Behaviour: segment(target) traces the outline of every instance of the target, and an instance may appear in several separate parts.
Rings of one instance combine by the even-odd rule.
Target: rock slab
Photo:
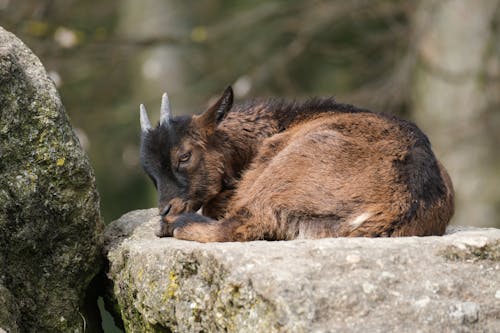
[[[0,327],[8,332],[82,332],[85,324],[80,308],[86,287],[99,269],[98,260],[101,251],[103,226],[99,212],[99,200],[92,169],[71,127],[56,89],[39,60],[20,40],[0,27]]]
[[[276,242],[218,243],[204,244],[154,236],[157,219],[157,209],[130,212],[109,225],[105,233],[105,250],[109,265],[108,276],[114,284],[113,290],[124,325],[128,332],[481,332],[498,332],[500,327],[500,229],[449,228],[448,234],[442,237],[368,238],[346,238]]]

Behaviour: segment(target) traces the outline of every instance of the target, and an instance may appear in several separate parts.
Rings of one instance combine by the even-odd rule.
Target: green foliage
[[[40,1],[7,1],[8,5],[0,11],[0,20],[5,27],[18,35],[39,55],[48,70],[56,73],[62,98],[75,127],[89,139],[85,147],[95,168],[105,222],[109,222],[128,210],[156,206],[156,193],[142,171],[138,160],[139,138],[138,103],[146,103],[152,119],[158,119],[157,110],[161,94],[168,90],[175,114],[201,112],[211,96],[218,93],[228,84],[234,84],[237,100],[255,96],[279,95],[295,98],[318,95],[334,95],[340,100],[377,111],[402,114],[411,118],[413,76],[417,60],[417,38],[414,23],[421,2],[403,0],[354,1],[328,0],[280,0],[268,1],[232,0],[186,1],[177,0],[121,1],[46,0]],[[492,51],[500,44],[492,41]]]
[[[174,110],[191,110],[199,113],[209,96],[241,78],[247,78],[251,86],[247,96],[264,94],[289,95],[347,94],[386,72],[393,64],[405,46],[398,33],[391,33],[395,26],[404,31],[407,19],[399,1],[344,5],[340,2],[318,1],[221,1],[189,2],[173,1],[186,25],[183,31],[189,42],[180,46],[188,56],[181,59],[187,81],[184,90],[171,96]],[[170,43],[162,38],[143,44],[140,39],[122,34],[121,15],[128,6],[117,1],[98,2],[72,1],[72,7],[63,1],[28,1],[21,7],[9,6],[0,12],[0,18],[5,26],[20,37],[39,55],[49,71],[55,71],[61,78],[59,89],[73,125],[88,138],[87,151],[95,168],[98,188],[101,196],[103,217],[107,223],[129,210],[156,205],[154,189],[143,173],[138,162],[139,127],[136,106],[141,102],[157,103],[163,88],[158,86],[150,94],[135,92],[138,81],[142,83],[141,70],[144,53]],[[40,7],[47,9],[35,18],[22,23],[11,17],[31,17]],[[168,36],[172,33],[158,25],[155,35]],[[153,1],[144,6],[158,6],[159,10],[164,9]],[[360,52],[360,45],[365,45],[366,52]],[[384,3],[385,11],[376,10]],[[146,22],[137,21],[138,29]],[[391,44],[391,49],[385,52],[387,44]]]

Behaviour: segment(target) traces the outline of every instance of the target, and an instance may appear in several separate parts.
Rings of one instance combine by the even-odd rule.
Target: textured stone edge
[[[215,316],[208,319],[214,323],[210,329],[216,331],[224,330],[228,331],[251,332],[258,330],[273,332],[286,330],[290,328],[287,322],[290,318],[280,318],[287,315],[280,310],[279,314],[271,302],[266,299],[266,295],[259,294],[249,280],[245,281],[231,281],[231,277],[227,270],[220,262],[220,258],[213,257],[210,253],[189,246],[184,250],[177,244],[170,248],[167,241],[163,253],[172,260],[165,263],[169,283],[167,287],[157,288],[149,268],[130,262],[131,258],[140,258],[144,253],[144,249],[133,246],[137,240],[154,239],[151,228],[140,226],[154,223],[150,216],[156,214],[156,210],[144,210],[127,213],[119,220],[112,223],[106,231],[108,256],[113,263],[108,275],[112,279],[128,282],[121,286],[114,285],[114,293],[121,307],[127,330],[133,332],[161,332],[168,329],[157,322],[170,323],[175,331],[196,331],[207,327],[196,326],[196,304],[201,304],[205,312],[212,312]],[[497,229],[491,229],[495,237],[477,237],[477,232],[489,229],[452,226],[445,237],[437,237],[411,238],[413,243],[422,241],[435,243],[431,252],[444,260],[469,262],[498,260],[500,238]],[[162,304],[166,307],[185,303],[191,305],[192,317],[180,322],[173,318],[165,318],[160,314],[148,315],[151,309],[148,305],[147,300],[155,297],[154,292],[164,290]],[[198,277],[205,271],[218,275],[218,286],[209,294],[212,299],[211,304],[198,298],[189,284],[189,277],[184,276],[185,272],[190,270],[189,265],[195,267]],[[464,320],[468,320],[470,313],[475,312],[468,308],[469,302],[459,304],[454,313]],[[238,304],[240,299],[244,305],[253,302],[257,305],[257,310],[239,304],[236,313],[225,301]],[[299,322],[292,330],[299,332],[307,331],[308,327],[302,327]],[[122,255],[119,254],[121,246],[125,246],[130,250]],[[196,291],[207,289],[210,278],[206,278],[207,284]],[[120,236],[109,241],[109,236],[116,233]],[[227,312],[217,312],[218,307],[227,308]],[[122,223],[128,219],[135,220],[134,224]],[[253,313],[261,322],[252,322]],[[195,258],[205,256],[201,264]],[[147,294],[141,295],[139,291],[150,290]],[[147,217],[148,221],[144,219],[140,222],[140,216]],[[218,316],[226,319],[217,322]],[[396,243],[405,238],[394,239]],[[265,320],[265,315],[269,315],[269,320]],[[185,307],[182,312],[189,312]],[[201,319],[207,321],[206,317]]]
[[[39,58],[16,36],[10,32],[0,27],[0,33],[4,39],[12,41],[12,43],[0,45],[0,55],[7,57],[11,64],[10,70],[19,71],[25,68],[30,68],[25,72],[21,73],[34,80],[27,86],[26,90],[31,91],[35,85],[38,89],[32,91],[36,96],[31,103],[32,108],[48,107],[52,111],[47,121],[54,121],[53,125],[57,127],[60,123],[69,126],[71,139],[75,145],[79,145],[79,141],[72,129],[68,116],[65,111],[58,92],[54,84],[47,74],[45,69]],[[71,295],[65,294],[61,294],[61,298],[71,298],[73,296],[79,300],[73,305],[74,309],[73,315],[75,324],[82,330],[85,325],[85,320],[82,315],[84,304],[84,298],[89,284],[94,277],[99,271],[102,264],[101,250],[103,241],[102,235],[104,227],[97,208],[96,219],[91,219],[91,217],[86,215],[83,220],[88,222],[85,230],[89,230],[92,235],[87,241],[87,244],[98,244],[92,252],[87,254],[89,259],[87,274],[81,284],[74,286],[70,293]],[[97,205],[99,196],[95,187],[95,176],[87,156],[84,151],[80,148],[80,158],[85,160],[81,163],[86,163],[94,184],[92,189],[86,197],[84,201],[92,201],[97,198]],[[16,326],[9,327],[3,327],[11,332],[15,332]],[[52,311],[48,308],[46,313],[37,315],[41,317],[45,316]],[[60,326],[66,328],[66,321],[61,321]],[[11,313],[11,317],[15,317],[16,313]],[[3,85],[4,81],[0,77],[0,81]],[[42,102],[48,102],[44,107]],[[18,322],[24,319],[19,317]],[[58,311],[61,309],[52,309]]]
[[[156,268],[152,268],[153,273],[146,267],[139,268],[129,262],[131,256],[139,256],[139,253],[129,252],[122,256],[113,251],[109,252],[114,263],[108,273],[113,280],[123,282],[124,285],[114,284],[114,293],[127,331],[134,332],[161,332],[169,329],[157,323],[160,317],[163,323],[176,327],[179,332],[187,330],[192,331],[208,329],[199,325],[202,321],[210,324],[209,331],[245,332],[241,323],[247,323],[243,326],[251,327],[251,332],[259,331],[264,332],[277,332],[275,308],[266,298],[256,292],[252,286],[250,280],[236,282],[231,280],[225,267],[219,263],[217,259],[210,255],[196,251],[187,253],[177,249],[164,253],[173,260],[166,265],[163,274],[167,275],[169,283],[168,287],[158,286],[155,278]],[[178,318],[168,316],[168,311],[162,312],[162,307],[150,317],[144,317],[148,312],[151,316],[152,309],[147,307],[149,298],[159,300],[163,308],[174,307],[182,307],[191,315],[178,322]],[[147,295],[142,299],[140,291],[147,290]],[[203,282],[201,284],[191,285],[194,280]],[[201,262],[196,259],[201,256],[205,257]],[[210,319],[206,317],[206,313],[211,313]],[[197,276],[191,280],[190,275]],[[199,308],[203,308],[203,312],[199,312]],[[154,295],[157,291],[160,295]]]

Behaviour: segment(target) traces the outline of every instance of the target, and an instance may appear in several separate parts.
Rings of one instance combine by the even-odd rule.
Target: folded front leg
[[[218,221],[202,215],[194,213],[187,213],[176,216],[171,225],[173,232],[173,236],[178,239],[202,242],[217,242],[232,241],[228,234],[223,225],[223,221]]]
[[[243,241],[247,241],[263,239],[266,234],[263,228],[266,224],[259,223],[246,209],[240,209],[233,215],[220,220],[214,220],[208,217],[191,213],[178,215],[173,222],[172,227],[174,237],[179,239],[196,241],[201,242],[220,242]]]

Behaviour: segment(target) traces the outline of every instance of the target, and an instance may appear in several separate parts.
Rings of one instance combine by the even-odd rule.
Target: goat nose
[[[167,204],[162,210],[160,213],[160,216],[163,218],[168,214],[172,206],[171,204]]]

